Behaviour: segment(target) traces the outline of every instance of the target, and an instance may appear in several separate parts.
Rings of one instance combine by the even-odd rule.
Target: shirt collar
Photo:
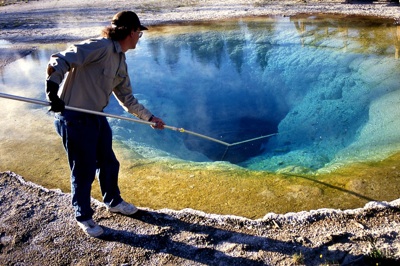
[[[119,53],[123,53],[121,46],[118,41],[115,41],[113,40],[114,45],[115,49],[116,52]]]

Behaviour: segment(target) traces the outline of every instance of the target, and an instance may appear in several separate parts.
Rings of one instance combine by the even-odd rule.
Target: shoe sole
[[[137,207],[134,212],[130,213],[125,213],[117,210],[113,210],[109,208],[107,208],[109,212],[122,214],[125,215],[132,215],[138,212],[138,211]]]
[[[84,231],[85,234],[91,237],[95,237],[96,238],[102,236],[104,233],[104,231],[99,234],[89,234],[89,233]]]
[[[104,230],[100,227],[102,230],[100,233],[96,234],[90,234],[87,230],[86,232],[86,228],[81,226],[78,222],[78,225],[85,234],[91,237],[99,237],[104,234]]]

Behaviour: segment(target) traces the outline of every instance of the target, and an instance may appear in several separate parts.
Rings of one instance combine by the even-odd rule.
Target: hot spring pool
[[[225,146],[195,137],[165,131],[154,133],[151,129],[119,121],[113,121],[115,135],[133,148],[146,144],[145,156],[170,156],[193,161],[212,161],[225,160],[249,169],[275,171],[293,166],[315,170],[334,164],[382,158],[400,148],[400,118],[396,124],[400,77],[400,63],[397,59],[397,27],[387,23],[380,24],[362,20],[337,21],[332,19],[304,18],[292,18],[268,19],[264,19],[221,22],[213,25],[168,26],[145,35],[137,50],[127,55],[136,94],[154,113],[162,117],[170,125],[182,127],[230,143],[234,143],[274,133],[278,135],[227,148],[227,154]],[[114,101],[107,112],[124,114]]]
[[[170,208],[190,207],[213,212],[258,217],[268,211],[276,211],[273,207],[275,201],[289,205],[278,212],[311,208],[300,204],[301,194],[315,196],[320,207],[356,207],[366,201],[385,198],[365,191],[349,194],[362,200],[351,206],[321,202],[320,196],[326,194],[324,183],[302,184],[319,175],[326,175],[337,187],[351,192],[358,191],[361,170],[397,154],[400,149],[400,63],[399,59],[400,29],[390,21],[362,18],[299,16],[296,17],[257,18],[185,25],[167,25],[151,28],[149,32],[145,32],[136,49],[127,53],[127,60],[136,98],[169,125],[180,127],[229,143],[234,143],[264,136],[269,136],[228,148],[221,144],[186,134],[167,130],[156,131],[147,126],[116,119],[109,119],[123,161],[130,162],[128,168],[141,173],[140,167],[151,164],[153,172],[144,174],[150,188],[160,181],[165,192],[146,190],[147,196],[158,197],[170,197],[179,202]],[[51,54],[66,48],[67,44],[42,45],[28,56],[5,67],[1,73],[1,92],[45,100],[43,89],[46,64]],[[27,108],[36,122],[23,121],[23,130],[29,135],[31,130],[38,134],[38,120],[48,122],[50,118],[42,107],[18,104],[12,111],[3,111],[1,144],[4,149],[13,139],[20,144],[18,138],[8,133],[18,129],[10,122],[25,119],[14,112]],[[216,189],[214,181],[221,190],[214,193],[232,194],[232,202],[240,194],[244,204],[252,204],[250,214],[196,206],[197,202],[207,205],[201,197],[210,193],[208,185]],[[105,112],[128,117],[113,97]],[[183,170],[182,180],[171,188],[171,177],[164,179],[159,175],[167,170],[176,179]],[[10,162],[4,154],[0,170],[8,169]],[[153,207],[164,207],[170,203],[153,204],[143,200],[142,205]],[[291,197],[288,202],[284,190],[280,196],[275,191],[289,189]],[[10,100],[0,99],[2,105],[12,109]],[[124,181],[123,171],[121,183],[129,190],[131,180]],[[397,198],[399,190],[396,186],[391,198]],[[353,179],[354,173],[351,167],[356,167],[358,177]],[[343,185],[337,175],[346,176]],[[179,194],[165,196],[170,192],[180,190]],[[199,193],[198,198],[188,199],[193,194]],[[396,168],[394,159],[388,167]],[[59,160],[67,160],[62,153]],[[229,200],[221,198],[225,206]],[[236,209],[236,202],[229,204]],[[200,175],[206,179],[196,180]]]

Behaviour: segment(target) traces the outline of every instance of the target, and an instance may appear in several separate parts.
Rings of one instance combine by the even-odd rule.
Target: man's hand
[[[65,105],[64,101],[61,100],[58,95],[59,85],[54,82],[47,80],[46,83],[46,92],[47,98],[50,103],[50,106],[49,111],[57,112],[61,112],[65,110]]]
[[[164,126],[165,124],[162,119],[158,118],[159,117],[152,116],[149,121],[155,123],[155,126],[150,126],[155,129],[160,129],[160,130],[164,129]]]

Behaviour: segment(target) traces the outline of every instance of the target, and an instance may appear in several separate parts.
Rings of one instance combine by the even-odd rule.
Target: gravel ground
[[[141,209],[139,213],[129,217],[109,213],[100,202],[93,200],[93,207],[96,211],[95,219],[105,230],[105,235],[100,239],[86,237],[78,228],[73,218],[69,194],[47,189],[26,181],[20,176],[12,172],[2,172],[0,178],[0,265],[302,265],[396,265],[400,263],[400,216],[398,210],[400,200],[389,202],[370,202],[364,208],[343,211],[328,209],[280,215],[269,213],[262,219],[252,220],[239,217],[214,215],[188,209],[182,211]],[[14,46],[0,46],[0,68],[19,57],[29,54],[38,43],[68,42],[95,36],[115,12],[124,9],[137,10],[144,24],[150,25],[260,15],[291,15],[303,13],[337,13],[350,15],[379,16],[392,19],[396,22],[400,17],[400,10],[398,6],[385,3],[373,4],[346,4],[342,1],[259,1],[231,0],[214,2],[210,0],[164,1],[117,1],[95,0],[91,2],[74,0],[65,1],[53,0],[20,2],[0,7],[0,40],[10,41]]]

